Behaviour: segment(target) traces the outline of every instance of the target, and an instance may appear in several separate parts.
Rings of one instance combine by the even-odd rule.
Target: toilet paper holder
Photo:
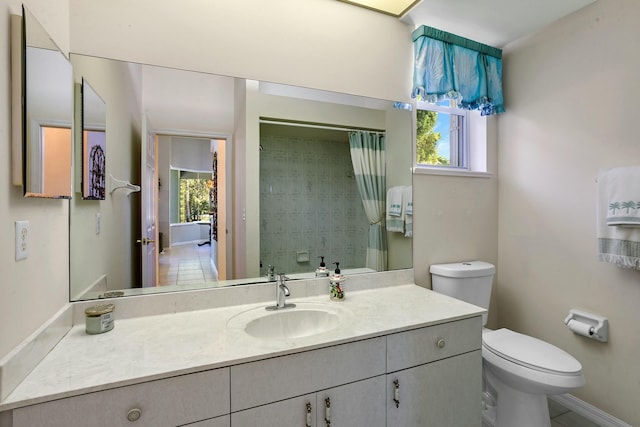
[[[572,332],[590,338],[603,342],[608,342],[608,319],[604,317],[575,309],[571,309],[568,316],[565,318],[564,322]]]

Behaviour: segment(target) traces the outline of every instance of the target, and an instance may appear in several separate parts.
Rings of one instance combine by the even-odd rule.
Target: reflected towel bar
[[[111,175],[109,175],[109,182],[110,194],[112,194],[115,190],[120,189],[124,189],[128,190],[128,195],[134,192],[138,192],[142,189],[140,186],[129,183],[131,182],[120,180],[115,178]]]

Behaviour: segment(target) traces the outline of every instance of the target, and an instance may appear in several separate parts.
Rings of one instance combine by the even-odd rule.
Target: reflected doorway
[[[175,135],[159,135],[158,176],[159,195],[158,199],[159,239],[161,243],[159,250],[159,286],[200,283],[227,279],[227,212],[231,204],[227,199],[227,186],[230,182],[226,178],[230,172],[230,165],[226,153],[229,143],[227,138]]]

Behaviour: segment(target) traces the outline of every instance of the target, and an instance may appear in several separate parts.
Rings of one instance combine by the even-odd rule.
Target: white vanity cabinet
[[[385,393],[384,379],[386,360],[386,337],[380,337],[235,366],[231,368],[231,422],[233,427],[302,426],[326,426],[326,416],[335,425],[373,427],[385,425]],[[326,398],[330,403],[330,409],[326,408]]]
[[[224,427],[229,425],[229,368],[224,368],[132,385],[43,403],[13,410],[13,427],[64,427],[116,427],[120,426],[135,427],[146,427],[177,426],[202,421],[198,426]]]
[[[387,389],[387,426],[393,427],[437,426],[480,427],[481,419],[482,357],[481,352],[481,316],[458,321],[391,335],[387,336],[387,361],[388,371],[386,383]]]
[[[481,427],[481,315],[471,317],[372,338],[306,349],[298,352],[265,353],[248,362],[229,362],[227,367],[85,394],[19,408],[13,410],[11,427],[83,426],[102,427],[134,426],[249,427]]]

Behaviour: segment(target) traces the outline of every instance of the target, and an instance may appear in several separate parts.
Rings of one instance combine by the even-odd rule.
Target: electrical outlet
[[[29,253],[29,221],[15,221],[15,257],[16,261],[26,259]]]

